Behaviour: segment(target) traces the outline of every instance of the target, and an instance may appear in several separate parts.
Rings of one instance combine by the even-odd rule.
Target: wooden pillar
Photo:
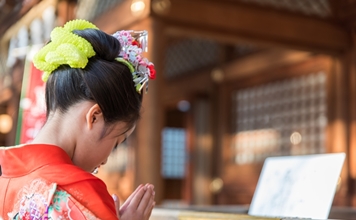
[[[13,125],[11,130],[7,135],[6,146],[11,146],[15,145],[15,141],[16,137],[17,127],[19,108],[21,91],[22,85],[22,81],[25,63],[21,60],[18,59],[15,64],[14,66],[11,70],[11,79],[12,83],[10,88],[11,90],[11,97],[7,102],[7,114],[8,114],[12,117],[13,121]]]
[[[162,31],[162,25],[152,18],[146,18],[134,26],[129,27],[134,30],[147,30],[149,34],[148,39],[148,50],[146,57],[155,64],[156,74],[156,79],[149,82],[149,90],[147,94],[144,94],[141,118],[136,128],[136,133],[135,160],[135,185],[143,183],[151,183],[155,185],[156,195],[156,203],[159,204],[162,202],[163,194],[163,180],[161,174],[161,133],[163,126],[164,114],[161,99],[161,85],[163,78],[164,63],[162,58],[165,50],[165,40]]]
[[[348,82],[347,89],[348,87],[347,96],[349,105],[348,112],[348,127],[349,137],[348,141],[349,147],[349,155],[350,177],[349,183],[351,198],[351,205],[356,207],[356,34],[353,32],[353,47],[351,48],[347,57],[348,74],[347,78]]]
[[[75,13],[76,7],[76,3],[72,1],[69,1],[59,0],[57,4],[57,16],[58,26],[63,26],[67,21],[72,20],[76,18]]]
[[[326,135],[327,143],[327,153],[345,152],[348,155],[349,150],[348,141],[348,118],[347,111],[348,107],[347,90],[348,86],[347,85],[348,68],[346,60],[346,56],[342,56],[338,57],[334,57],[331,69],[328,74],[328,118],[327,137]],[[343,168],[340,175],[341,181],[338,190],[335,195],[334,204],[344,206],[348,206],[350,203],[349,190],[349,158],[347,155],[346,157]]]
[[[192,117],[194,130],[192,157],[193,157],[191,161],[193,169],[192,172],[192,201],[194,205],[208,205],[212,204],[212,194],[210,189],[210,185],[212,180],[212,161],[213,143],[212,130],[210,121],[211,117],[211,108],[209,99],[205,97],[195,99],[193,106],[193,113]]]

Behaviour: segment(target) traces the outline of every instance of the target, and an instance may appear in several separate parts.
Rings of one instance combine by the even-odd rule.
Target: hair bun
[[[110,35],[107,34],[100,30],[94,29],[86,29],[82,30],[75,30],[72,32],[84,38],[88,41],[90,42],[96,53],[96,57],[109,61],[113,61],[118,55],[120,53],[121,47],[120,42],[116,39]]]

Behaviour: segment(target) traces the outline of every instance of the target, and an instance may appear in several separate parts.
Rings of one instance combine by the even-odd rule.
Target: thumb
[[[112,197],[114,201],[116,212],[116,213],[118,217],[119,219],[120,217],[119,211],[120,209],[120,203],[119,199],[117,195],[113,194]]]

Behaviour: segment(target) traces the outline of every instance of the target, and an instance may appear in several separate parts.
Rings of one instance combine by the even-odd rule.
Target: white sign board
[[[329,214],[342,167],[345,157],[345,153],[335,153],[333,154],[325,154],[298,156],[270,157],[265,160],[252,201],[249,210],[248,214],[255,216],[278,217],[290,217],[320,219],[327,219]]]

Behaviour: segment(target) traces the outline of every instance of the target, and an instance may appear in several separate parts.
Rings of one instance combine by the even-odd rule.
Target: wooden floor
[[[190,206],[192,207],[178,208],[166,208],[158,207],[153,210],[150,220],[199,220],[208,219],[206,220],[214,219],[218,219],[225,220],[223,219],[240,220],[254,220],[258,219],[263,220],[268,220],[279,219],[281,220],[286,219],[290,220],[293,219],[297,219],[301,220],[303,218],[274,218],[256,217],[247,215],[248,207],[246,206],[204,206],[206,207]],[[329,215],[329,219],[344,219],[349,220],[356,219],[356,208],[340,207],[333,207]]]
[[[155,208],[151,216],[150,220],[188,220],[219,219],[224,220],[222,219],[241,220],[250,220],[262,219],[260,220],[267,219],[265,220],[273,219],[277,219],[279,220],[281,218],[265,218],[249,216],[245,214],[222,213],[195,211],[178,210],[168,209]]]

